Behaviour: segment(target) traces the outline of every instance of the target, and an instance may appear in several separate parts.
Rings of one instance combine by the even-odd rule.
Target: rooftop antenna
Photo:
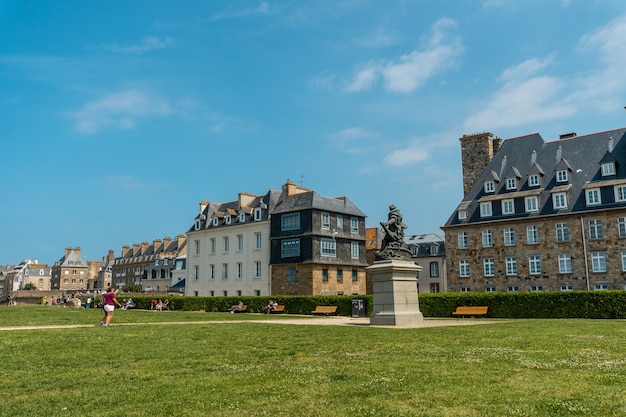
[[[309,174],[300,174],[300,186],[302,186],[304,181],[304,177],[308,175]]]

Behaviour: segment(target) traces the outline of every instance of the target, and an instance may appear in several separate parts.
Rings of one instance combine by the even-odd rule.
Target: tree
[[[141,286],[136,284],[126,284],[120,289],[124,292],[141,292]]]
[[[36,290],[37,288],[34,284],[30,283],[28,283],[24,285],[23,290]]]

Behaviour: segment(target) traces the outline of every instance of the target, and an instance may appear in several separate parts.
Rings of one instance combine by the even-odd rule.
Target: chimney
[[[81,252],[81,248],[79,247],[75,247],[74,250],[75,254],[76,252],[77,257],[80,257]]]
[[[160,239],[157,239],[153,240],[153,252],[156,253],[163,250],[162,245],[162,240]]]
[[[74,249],[71,247],[66,247],[65,249],[65,253],[64,257],[67,259],[72,251]]]
[[[176,237],[177,241],[177,249],[176,247],[177,252],[176,256],[181,256],[186,255],[186,236],[181,234]]]
[[[121,258],[122,257],[126,257],[130,251],[130,246],[128,245],[124,245],[122,248]]]
[[[199,206],[199,212],[201,215],[207,206],[208,204],[208,202],[204,200],[200,202]]]
[[[289,197],[295,194],[296,192],[296,185],[292,181],[288,179],[286,183],[282,186],[282,191],[284,196]]]
[[[133,257],[137,256],[141,253],[140,252],[141,245],[137,243],[133,243],[133,247],[132,254]]]
[[[115,259],[115,257],[113,249],[109,249],[108,253],[107,258],[106,257],[107,262]]]
[[[149,246],[149,243],[147,242],[142,242],[141,245],[141,254],[144,255],[145,255]]]
[[[464,135],[460,138],[462,157],[463,187],[464,195],[467,194],[501,146],[502,142],[501,138],[493,137],[493,134],[489,132],[476,133],[478,134]]]
[[[238,200],[239,208],[244,207],[250,207],[250,205],[253,201],[256,196],[252,194],[244,192],[242,192],[238,194]]]

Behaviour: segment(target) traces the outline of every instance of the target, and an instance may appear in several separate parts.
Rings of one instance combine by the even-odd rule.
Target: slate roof
[[[409,247],[416,246],[418,247],[417,257],[422,257],[433,256],[431,249],[431,245],[436,245],[437,249],[436,256],[445,256],[445,239],[443,236],[435,234],[422,234],[418,235],[405,236],[404,241]]]
[[[485,168],[480,176],[446,223],[446,226],[503,219],[582,212],[599,209],[597,206],[586,207],[584,188],[607,186],[616,183],[626,182],[626,127],[612,130],[546,142],[538,133],[507,139]],[[480,218],[479,207],[480,202],[522,197],[532,195],[539,195],[539,213],[528,213],[516,206],[514,215],[502,215],[495,203],[493,217]],[[551,194],[557,191],[568,191],[568,208],[558,210],[554,209]],[[601,163],[616,160],[616,175],[602,177],[601,172]],[[506,179],[519,174],[521,178],[516,190],[506,190]],[[561,169],[568,171],[568,183],[556,183],[556,172]],[[528,186],[528,177],[532,174],[540,174],[540,187],[532,187]],[[603,197],[601,208],[626,206],[623,202],[613,202]],[[495,181],[495,193],[486,193],[483,188],[485,181]],[[458,220],[457,211],[467,209],[467,220]],[[523,198],[519,199],[523,203]]]
[[[292,212],[307,209],[314,209],[363,217],[366,217],[364,213],[357,208],[347,197],[330,198],[321,196],[316,191],[307,191],[309,192],[300,193],[293,195],[278,203],[271,214],[278,214]]]

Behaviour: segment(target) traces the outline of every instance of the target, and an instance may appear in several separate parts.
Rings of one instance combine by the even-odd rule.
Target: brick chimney
[[[66,247],[65,249],[65,253],[64,257],[67,259],[72,251],[74,249],[71,247]]]
[[[459,139],[461,143],[463,182],[463,189],[464,195],[467,194],[493,157],[501,147],[502,139],[495,137],[489,132],[476,133],[478,134],[464,135]]]
[[[124,245],[122,248],[121,257],[126,257],[130,251],[130,246],[128,245]]]
[[[199,212],[201,215],[207,206],[208,204],[208,202],[204,200],[199,203]]]

